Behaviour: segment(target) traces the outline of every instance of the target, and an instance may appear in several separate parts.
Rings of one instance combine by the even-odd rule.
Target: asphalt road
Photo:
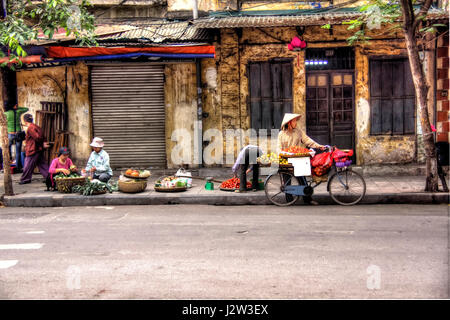
[[[346,207],[338,206],[301,206],[282,208],[271,206],[227,206],[169,205],[162,206],[84,207],[56,208],[0,208],[0,299],[288,299],[311,298],[449,298],[449,205],[377,205]]]

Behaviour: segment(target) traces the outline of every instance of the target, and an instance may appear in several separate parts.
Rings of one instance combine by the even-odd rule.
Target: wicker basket
[[[84,185],[86,181],[86,177],[80,177],[76,178],[54,178],[57,190],[62,193],[71,193],[72,191],[72,187],[73,187],[77,185]]]
[[[118,187],[121,192],[128,193],[137,193],[142,192],[146,189],[147,185],[147,180],[133,181],[120,181],[119,179],[118,186]]]

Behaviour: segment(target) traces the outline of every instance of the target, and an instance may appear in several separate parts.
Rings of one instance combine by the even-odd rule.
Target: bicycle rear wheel
[[[286,206],[290,205],[294,203],[298,200],[299,196],[284,193],[285,186],[290,185],[296,186],[300,184],[299,183],[295,176],[289,173],[274,173],[267,178],[265,182],[265,192],[268,199],[274,204],[278,206]]]
[[[351,170],[346,169],[346,170],[339,171],[333,174],[330,179],[328,184],[328,188],[331,198],[337,203],[343,205],[352,205],[356,204],[360,202],[364,196],[366,191],[366,185],[364,180],[362,176],[355,172]]]

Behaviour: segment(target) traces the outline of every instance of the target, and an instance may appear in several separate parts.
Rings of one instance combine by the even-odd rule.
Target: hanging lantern
[[[306,42],[299,38],[300,37],[295,36],[287,46],[288,46],[288,50],[293,51],[299,51],[303,49],[307,46]],[[297,64],[300,69],[300,61],[299,54],[297,54]]]
[[[288,44],[288,49],[291,51],[298,51],[302,49],[306,48],[307,45],[305,41],[296,36],[291,40],[291,42],[292,43]]]

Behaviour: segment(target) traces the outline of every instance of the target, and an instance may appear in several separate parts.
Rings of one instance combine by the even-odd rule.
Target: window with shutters
[[[409,63],[407,58],[397,58],[393,59],[379,58],[370,58],[370,84],[371,118],[371,129],[370,131],[372,135],[406,135],[415,133],[415,97],[414,86],[410,70]]]
[[[250,95],[249,96],[249,108],[250,112],[251,128],[257,131],[261,129],[267,129],[269,135],[271,129],[279,129],[281,125],[282,119],[285,113],[291,113],[293,100],[292,97],[292,60],[274,60],[265,62],[253,62],[249,63],[248,67]]]

